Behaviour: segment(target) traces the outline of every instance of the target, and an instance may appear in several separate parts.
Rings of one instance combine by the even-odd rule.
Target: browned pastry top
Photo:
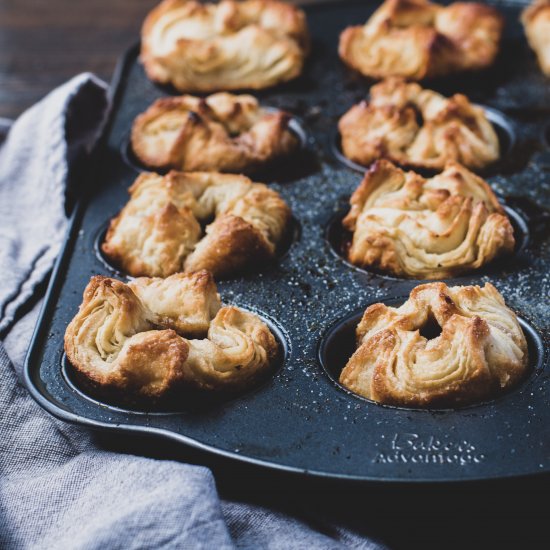
[[[389,76],[400,76],[416,80],[448,74],[458,71],[480,69],[492,64],[498,52],[503,26],[503,18],[495,9],[482,3],[456,2],[445,7],[425,0],[386,0],[374,13],[364,26],[347,27],[341,35],[339,50],[340,56],[346,64],[367,76],[380,79]]]
[[[267,111],[261,108],[255,98],[249,95],[235,95],[227,93],[217,93],[203,99],[191,96],[171,97],[157,100],[143,113],[134,120],[131,136],[133,151],[142,163],[152,168],[171,168],[189,171],[211,170],[225,172],[250,173],[292,152],[299,144],[297,136],[289,129],[290,114],[277,110]]]
[[[536,53],[540,67],[545,74],[550,76],[550,0],[536,0],[523,11],[521,18],[529,44]]]
[[[442,173],[427,179],[413,172],[405,172],[384,159],[374,163],[351,198],[351,210],[342,223],[353,235],[349,256],[350,263],[363,267],[374,267],[398,276],[433,279],[453,276],[465,271],[478,268],[499,255],[513,250],[514,244],[513,227],[490,187],[484,180],[457,163],[449,163]]]
[[[232,0],[204,4],[194,0],[164,0],[147,15],[142,30],[142,43],[141,58],[149,78],[162,83],[170,83],[179,90],[185,92],[207,92],[220,90],[261,89],[295,78],[301,73],[308,48],[309,40],[305,16],[302,10],[286,3],[273,0],[246,0],[239,2]]]
[[[139,278],[127,284],[117,280],[99,276],[93,277],[85,290],[79,311],[68,326],[65,335],[65,350],[70,361],[81,378],[102,395],[122,397],[126,399],[157,399],[185,388],[198,388],[208,390],[244,388],[269,367],[277,353],[277,342],[267,326],[256,315],[231,306],[222,307],[212,276],[205,271],[188,274],[179,273],[165,279]]]
[[[122,210],[111,222],[102,249],[105,255],[125,272],[133,276],[155,276],[164,277],[180,271],[190,272],[205,269],[217,276],[226,276],[272,258],[286,233],[291,215],[290,210],[278,193],[263,184],[253,182],[245,176],[204,172],[172,172],[164,176],[152,173],[141,174],[130,188],[130,200]],[[200,222],[207,224],[204,234]]]
[[[340,120],[339,125],[343,153],[350,159],[366,166],[378,158],[386,158],[398,164],[429,169],[442,169],[450,161],[457,161],[471,169],[482,169],[499,159],[499,143],[497,134],[482,108],[471,104],[466,96],[459,94],[447,98],[431,90],[424,89],[416,83],[408,83],[401,78],[391,77],[373,86],[370,91],[370,99],[352,107]]]
[[[431,283],[418,286],[412,290],[409,298],[402,306],[395,308],[380,303],[369,306],[356,330],[358,347],[341,374],[340,382],[352,391],[380,403],[416,407],[452,406],[476,402],[492,397],[517,383],[525,375],[528,365],[528,353],[526,340],[515,314],[506,305],[502,297],[493,285],[449,287],[443,283]],[[430,340],[421,335],[421,329],[429,322],[436,323],[441,333]]]

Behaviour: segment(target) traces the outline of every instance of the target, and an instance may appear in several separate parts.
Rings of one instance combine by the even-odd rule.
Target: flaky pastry
[[[217,4],[203,4],[194,0],[164,0],[148,14],[142,29],[142,41],[141,58],[149,78],[160,83],[169,83],[182,92],[207,92],[221,90],[250,89],[262,89],[293,79],[301,73],[308,48],[309,40],[305,16],[302,10],[282,2],[271,0],[247,0],[240,2],[232,0],[223,0]]]
[[[227,93],[217,93],[203,99],[191,96],[163,98],[156,101],[142,114],[135,119],[132,129],[131,137],[133,152],[142,163],[152,168],[171,168],[190,171],[211,170],[225,172],[250,173],[294,151],[299,143],[297,136],[289,129],[290,115],[281,111],[267,111],[261,108],[255,98],[249,95],[235,95]]]
[[[386,160],[375,162],[351,197],[351,209],[343,221],[343,226],[354,234],[348,254],[349,262],[361,267],[374,267],[398,276],[433,279],[453,276],[465,271],[478,268],[499,255],[512,251],[515,244],[512,225],[491,189],[485,181],[457,163],[450,162],[442,173],[427,179],[411,171],[405,172]]]
[[[389,307],[380,302],[367,308],[356,330],[358,348],[349,360],[340,376],[340,382],[351,391],[380,403],[416,407],[450,406],[467,404],[486,399],[515,385],[524,375],[528,367],[528,351],[525,337],[515,314],[506,305],[503,298],[492,284],[486,283],[483,288],[476,286],[463,286],[449,287],[443,283],[431,283],[418,286],[412,290],[408,299],[401,307]],[[429,323],[436,323],[441,332],[439,336],[429,339],[420,332]]]
[[[458,2],[445,6],[423,0],[386,0],[374,13],[364,26],[347,27],[340,36],[339,53],[344,62],[364,75],[375,78],[384,78],[388,76],[400,76],[415,80],[444,75],[458,71],[482,69],[491,65],[498,53],[503,26],[503,19],[495,9],[482,3]]]
[[[153,276],[164,277],[180,271],[190,272],[205,269],[217,276],[227,276],[260,262],[272,259],[285,235],[291,216],[290,210],[278,193],[263,184],[253,182],[245,176],[204,172],[171,172],[164,176],[153,173],[142,173],[130,188],[130,200],[118,215],[111,222],[102,246],[103,253],[122,270],[133,276]],[[207,224],[204,234],[200,224]]]
[[[542,70],[546,75],[550,76],[550,0],[536,0],[523,11],[521,18],[529,44],[536,54],[540,66]]]
[[[470,168],[482,169],[499,159],[499,142],[497,134],[482,108],[471,104],[466,96],[459,94],[447,98],[431,90],[424,89],[416,83],[409,83],[395,76],[373,86],[370,91],[370,102],[364,101],[352,107],[339,121],[342,149],[345,156],[356,162],[366,166],[378,158],[386,158],[399,164],[430,169],[442,169],[450,161],[457,161]]]
[[[255,315],[232,306],[222,307],[212,276],[205,271],[188,274],[176,274],[164,279],[139,278],[127,284],[117,280],[100,276],[93,277],[85,290],[79,311],[68,326],[65,335],[65,350],[68,358],[82,380],[105,396],[114,395],[131,399],[157,399],[185,388],[198,388],[206,390],[238,389],[247,386],[270,366],[277,354],[278,344],[266,324]]]

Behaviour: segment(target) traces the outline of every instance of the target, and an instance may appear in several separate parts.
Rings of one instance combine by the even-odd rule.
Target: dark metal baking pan
[[[304,73],[297,81],[257,94],[263,103],[290,111],[300,119],[309,139],[298,162],[283,163],[283,174],[271,173],[270,184],[287,199],[300,228],[287,252],[273,264],[217,284],[223,301],[259,311],[275,325],[287,348],[283,365],[256,389],[197,409],[184,401],[179,409],[153,412],[128,410],[98,401],[74,385],[63,359],[63,334],[77,309],[90,276],[114,273],[96,254],[97,240],[106,223],[127,201],[127,190],[138,172],[125,161],[121,148],[135,116],[166,91],[147,80],[137,60],[138,48],[128,51],[114,84],[114,106],[105,134],[92,161],[83,167],[88,195],[76,208],[66,243],[53,274],[45,304],[25,366],[25,379],[31,393],[44,408],[64,420],[106,430],[154,434],[234,459],[271,468],[313,476],[362,481],[429,482],[495,479],[550,472],[550,361],[549,357],[550,227],[544,206],[550,204],[550,173],[538,163],[544,149],[543,128],[550,119],[550,83],[539,72],[518,22],[519,4],[499,4],[508,21],[503,50],[495,67],[478,75],[429,83],[431,87],[443,93],[465,92],[474,101],[503,112],[514,124],[517,140],[506,172],[498,172],[488,178],[493,188],[524,221],[529,238],[518,253],[483,271],[446,281],[451,284],[482,284],[490,279],[527,326],[533,365],[530,376],[516,389],[492,401],[456,410],[411,410],[380,406],[344,392],[324,369],[317,353],[333,327],[376,300],[404,297],[419,281],[396,279],[352,268],[336,255],[326,237],[326,226],[343,209],[362,176],[335,160],[328,142],[342,113],[367,94],[371,82],[346,68],[337,58],[338,33],[348,25],[362,23],[374,9],[375,2],[341,2],[308,7],[307,12],[314,45]],[[342,346],[338,364],[343,364],[349,351]]]

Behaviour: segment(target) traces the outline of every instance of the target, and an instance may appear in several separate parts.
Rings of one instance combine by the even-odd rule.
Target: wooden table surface
[[[15,118],[24,110],[42,97],[55,87],[80,72],[89,71],[108,81],[111,76],[117,60],[124,50],[138,40],[140,26],[147,12],[157,4],[158,0],[0,0],[0,117]],[[316,0],[306,0],[299,3],[306,3]]]

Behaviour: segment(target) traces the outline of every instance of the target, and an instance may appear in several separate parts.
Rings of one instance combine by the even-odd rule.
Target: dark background
[[[109,82],[117,60],[127,48],[138,40],[141,24],[147,12],[157,4],[156,0],[0,0],[0,117],[14,118],[52,89],[80,72],[90,71]],[[303,4],[312,3],[317,0],[304,0],[296,3]]]
[[[153,0],[92,0],[86,1],[64,0],[0,0],[0,117],[14,118],[52,89],[76,74],[85,71],[93,72],[105,80],[109,80],[119,55],[130,45],[138,39],[141,23],[146,14],[157,2]]]

